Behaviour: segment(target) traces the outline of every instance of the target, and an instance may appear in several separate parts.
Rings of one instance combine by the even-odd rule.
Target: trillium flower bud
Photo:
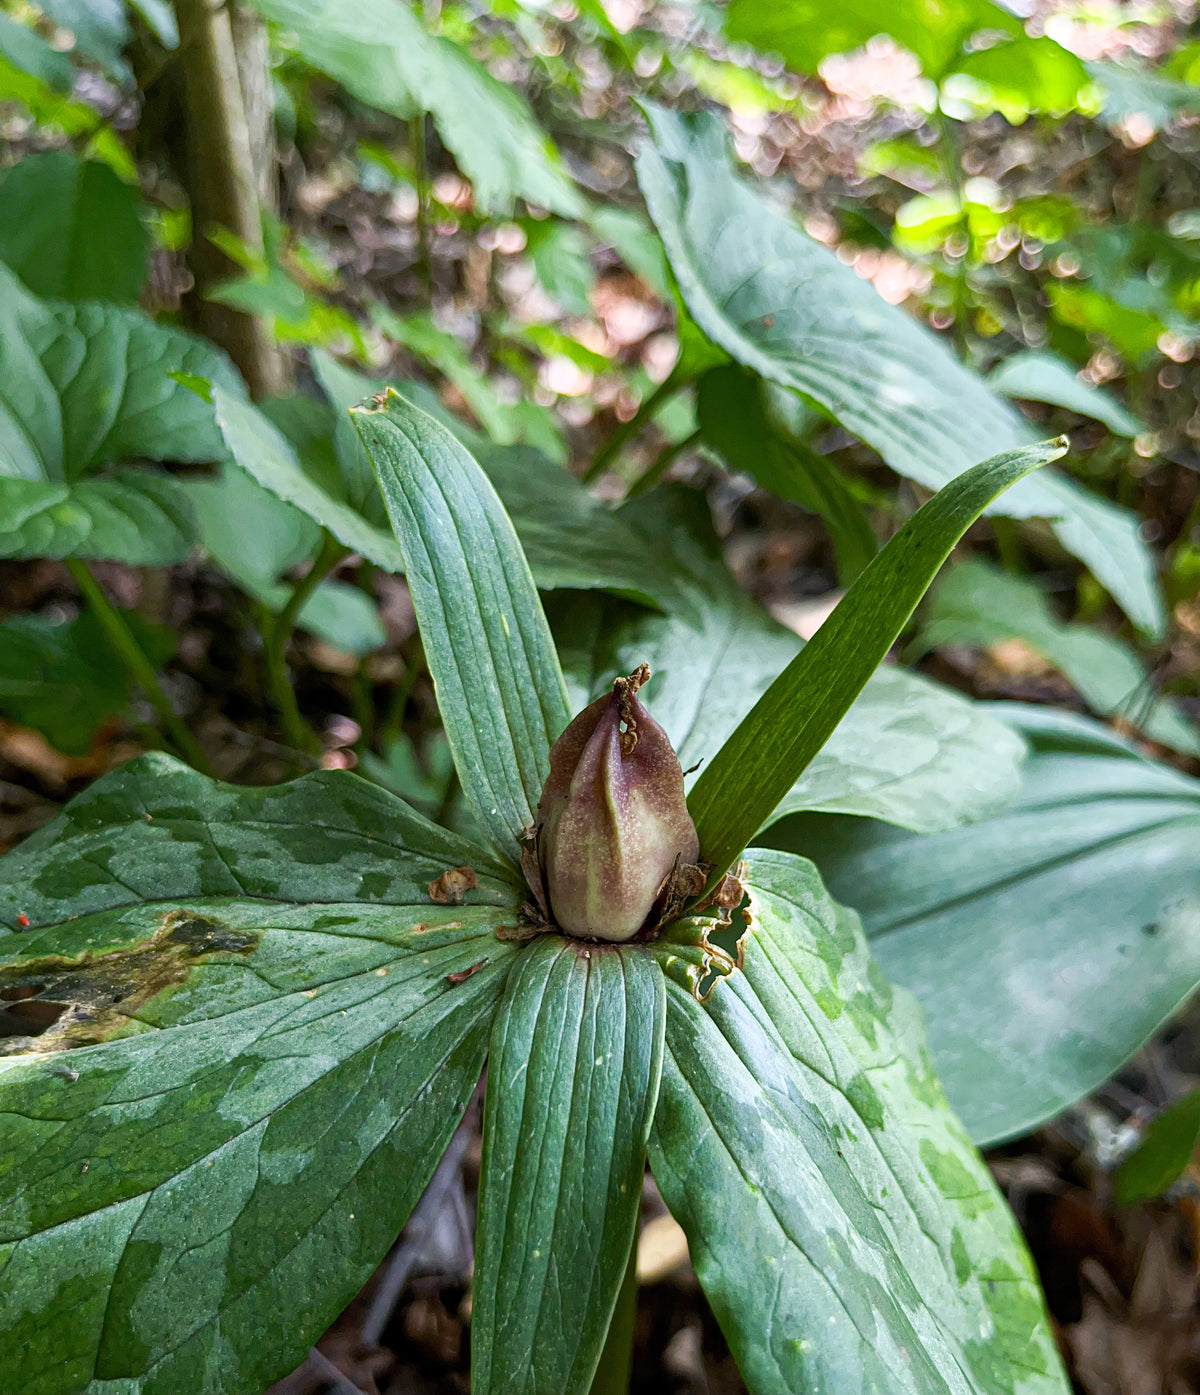
[[[654,928],[670,905],[678,906],[684,892],[697,889],[698,838],[686,807],[681,766],[665,732],[647,713],[635,694],[650,674],[644,663],[633,675],[615,680],[612,693],[591,704],[568,725],[551,750],[549,775],[537,810],[536,859],[549,914],[560,929],[573,936],[621,942]]]

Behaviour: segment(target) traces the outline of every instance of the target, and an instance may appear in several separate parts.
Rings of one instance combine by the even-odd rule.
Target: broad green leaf
[[[1117,435],[1133,438],[1145,429],[1144,424],[1107,391],[1080,380],[1073,365],[1057,355],[1040,351],[1021,351],[1002,361],[988,376],[988,386],[1007,397],[1049,403],[1101,422]]]
[[[74,82],[74,69],[68,57],[55,49],[30,26],[0,12],[0,55],[16,68],[59,92],[69,92]]]
[[[787,1395],[816,1390],[879,1394],[1066,1395],[1067,1388],[1030,1258],[997,1187],[942,1095],[925,1047],[918,1008],[908,993],[890,987],[872,961],[855,915],[832,903],[811,863],[784,854],[757,852],[750,857],[748,927],[741,943],[741,965],[714,977],[710,956],[702,948],[664,942],[656,951],[668,975],[666,1049],[650,1151],[652,1171],[664,1199],[686,1232],[693,1265],[752,1395]]]
[[[162,756],[146,756],[97,783],[5,861],[0,920],[32,928],[0,934],[0,982],[10,989],[0,1065],[0,1320],[8,1338],[0,1353],[0,1387],[40,1395],[119,1386],[126,1395],[169,1395],[185,1389],[253,1395],[292,1367],[378,1264],[420,1192],[474,1088],[512,951],[494,932],[514,917],[518,893],[484,855],[354,776],[322,774],[262,790],[218,785]],[[464,862],[475,868],[479,882],[461,907],[432,904],[427,882]],[[65,1003],[66,1011],[40,1035],[11,1036],[40,1004]]]
[[[1009,638],[1021,639],[1062,672],[1098,716],[1117,716],[1141,729],[1149,737],[1187,753],[1200,755],[1200,731],[1170,699],[1156,696],[1151,678],[1136,652],[1126,643],[1086,624],[1064,624],[1054,616],[1043,592],[1034,581],[997,569],[982,561],[967,561],[948,570],[934,586],[915,645],[918,652],[950,645],[984,648]]]
[[[1200,1143],[1200,1088],[1184,1096],[1155,1118],[1147,1127],[1133,1152],[1121,1162],[1114,1176],[1114,1190],[1119,1203],[1128,1205],[1160,1196],[1177,1181],[1188,1167]]]
[[[1012,406],[993,395],[981,379],[957,362],[947,345],[899,308],[889,305],[835,255],[778,214],[732,173],[721,129],[714,116],[685,116],[648,107],[654,139],[638,155],[638,177],[668,254],[683,300],[699,328],[742,366],[800,395],[877,450],[893,470],[935,490],[978,461],[1033,441],[1033,431]],[[1058,474],[1048,473],[1014,487],[992,510],[1012,517],[1046,517],[1063,546],[1084,561],[1142,630],[1159,633],[1163,625],[1162,604],[1136,518]]]
[[[275,613],[284,608],[292,589],[281,578],[294,567],[314,560],[320,543],[320,531],[308,516],[260,487],[245,471],[228,462],[215,478],[183,481],[198,518],[199,541],[213,563],[249,595]],[[386,633],[374,602],[360,589],[335,580],[322,581],[298,613],[296,624],[340,650],[360,656],[374,651],[386,643]]]
[[[488,840],[515,861],[519,859],[519,835],[529,827],[549,769],[549,749],[570,718],[561,669],[532,576],[513,527],[488,480],[465,449],[446,428],[391,391],[354,409],[353,418],[371,456],[401,551],[426,655],[462,787]]]
[[[83,479],[72,485],[36,480],[0,477],[0,558],[75,557],[114,560],[130,565],[161,566],[183,561],[190,549],[194,532],[194,519],[190,501],[180,482],[169,475],[144,469],[118,469],[109,475]]]
[[[569,223],[551,219],[525,219],[522,225],[527,241],[526,249],[542,287],[563,311],[571,315],[586,316],[591,313],[590,294],[595,282],[595,273],[589,261],[589,242],[581,230]]]
[[[224,356],[209,343],[152,320],[134,309],[101,303],[40,302],[28,293],[7,269],[0,267],[0,518],[8,511],[2,491],[5,478],[67,483],[107,463],[139,458],[172,461],[218,460],[225,453],[208,405],[169,375],[196,375],[217,381],[230,390],[240,391],[240,381]]]
[[[545,935],[528,947],[511,971],[491,1035],[472,1321],[472,1390],[477,1395],[587,1394],[601,1354],[633,1239],[662,1060],[665,998],[663,972],[642,946],[602,947]]]
[[[1008,704],[998,709],[1032,745],[1021,796],[1011,808],[971,827],[918,839],[869,821],[803,816],[776,827],[768,837],[814,859],[835,896],[859,909],[883,971],[916,994],[926,1015],[932,1051],[950,1099],[981,1146],[1028,1132],[1110,1078],[1200,984],[1200,783],[1149,761],[1107,730],[1072,714]]]
[[[334,78],[362,102],[405,119],[423,110],[431,113],[444,144],[473,186],[476,208],[485,213],[507,214],[517,196],[570,217],[581,215],[584,204],[549,137],[540,129],[519,91],[499,81],[453,41],[429,34],[410,5],[389,0],[362,0],[351,6],[336,0],[253,0],[254,6],[288,35],[305,61]]]
[[[1081,59],[1047,35],[1024,35],[964,54],[951,62],[952,74],[943,85],[943,105],[950,106],[965,102],[971,115],[986,115],[998,110],[1011,124],[1021,124],[1033,113],[1043,112],[1061,115],[1083,109],[1090,82],[1089,72]],[[945,101],[949,94],[955,101]]]
[[[1056,441],[1008,452],[981,463],[943,488],[898,531],[857,580],[805,648],[774,681],[700,775],[687,800],[705,857],[718,875],[725,870],[774,811],[831,735],[886,654],[943,562],[967,528],[1000,491],[1065,452],[1065,437]]]
[[[71,755],[86,754],[102,724],[126,707],[131,693],[129,672],[114,656],[93,614],[87,610],[71,621],[60,622],[28,613],[14,615],[0,623],[0,711],[12,720],[41,732],[58,750]],[[146,624],[134,611],[123,616],[155,669],[162,667],[174,651],[174,635],[163,627]]]
[[[124,0],[39,0],[39,9],[57,25],[72,32],[78,52],[93,60],[123,84],[132,76],[122,51],[129,38],[129,29]]]
[[[665,617],[595,597],[550,598],[549,609],[570,685],[572,707],[578,709],[610,688],[613,676],[648,661],[654,676],[642,695],[656,719],[665,727],[691,780],[715,754],[764,691],[804,646],[740,589],[720,560],[709,517],[692,518],[700,500],[691,490],[659,489],[619,510],[663,569]],[[1009,730],[960,695],[895,666],[877,669],[844,720],[771,816],[804,808],[873,816],[923,831],[957,826],[1005,804],[1017,790],[1022,746]]]
[[[0,224],[0,257],[36,295],[71,300],[136,301],[146,281],[148,238],[140,217],[140,201],[135,191],[121,181],[106,163],[81,159],[66,151],[26,157],[0,175],[0,204],[5,212]]]
[[[369,523],[357,509],[335,497],[306,474],[292,445],[262,411],[217,387],[212,393],[216,421],[232,459],[262,487],[287,504],[293,505],[349,549],[391,572],[403,572],[403,556],[393,536]]]
[[[802,73],[816,73],[823,58],[859,48],[875,35],[888,34],[915,55],[928,75],[937,79],[971,35],[982,29],[1020,35],[1022,25],[1009,11],[984,0],[905,0],[900,4],[877,0],[853,0],[832,10],[818,0],[789,0],[783,5],[770,0],[733,0],[726,14],[726,33],[730,40],[779,53],[790,67]]]
[[[178,47],[179,41],[178,27],[170,0],[129,0],[130,8],[138,13],[155,36],[165,48],[173,50]]]
[[[566,470],[530,447],[484,447],[479,451],[479,462],[514,524],[538,586],[544,589],[602,589],[661,610],[664,584],[660,566],[643,539],[623,522],[619,514],[601,504]]]
[[[732,365],[712,370],[699,381],[697,392],[697,414],[704,441],[723,456],[730,468],[749,475],[763,487],[821,517],[827,525],[837,554],[839,582],[847,586],[874,556],[878,545],[862,504],[854,496],[837,467],[806,444],[794,431],[780,408],[780,396],[801,407],[795,396]]]

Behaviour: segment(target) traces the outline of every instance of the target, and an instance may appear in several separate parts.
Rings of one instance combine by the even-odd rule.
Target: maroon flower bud
[[[645,663],[633,675],[615,680],[612,693],[591,704],[568,725],[551,750],[549,775],[538,806],[536,830],[537,867],[550,916],[562,931],[575,936],[621,942],[655,926],[668,906],[680,903],[679,888],[696,889],[697,833],[686,808],[681,766],[665,732],[647,713],[635,695],[650,673]]]

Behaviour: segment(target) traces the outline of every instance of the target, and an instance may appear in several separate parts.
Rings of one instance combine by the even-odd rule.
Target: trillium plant
[[[391,390],[352,410],[401,552],[446,732],[481,841],[478,847],[353,774],[327,771],[263,790],[221,785],[162,755],[144,755],[96,784],[4,861],[0,946],[0,999],[29,1029],[0,1039],[0,1390],[27,1395],[250,1395],[289,1370],[367,1279],[392,1244],[458,1126],[487,1065],[471,1327],[475,1395],[564,1395],[619,1387],[628,1359],[634,1244],[645,1166],[686,1233],[695,1270],[752,1392],[1065,1392],[1040,1292],[1014,1222],[934,1076],[915,1004],[874,966],[856,915],[835,903],[803,856],[749,846],[854,702],[956,540],[1000,491],[1063,452],[1062,441],[1010,450],[954,478],[902,527],[701,770],[691,789],[653,708],[671,673],[612,672],[573,720],[558,655],[521,545],[487,478],[457,438]]]

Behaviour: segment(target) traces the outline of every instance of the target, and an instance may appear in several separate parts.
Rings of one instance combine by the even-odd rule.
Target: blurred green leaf
[[[73,84],[74,70],[69,58],[55,49],[34,29],[4,13],[0,13],[0,54],[13,66],[58,92],[69,93]]]
[[[443,142],[473,186],[476,208],[485,213],[508,214],[517,196],[571,218],[582,215],[584,203],[548,136],[540,129],[520,92],[498,80],[453,41],[429,34],[410,6],[386,0],[359,0],[351,6],[339,0],[252,0],[256,8],[288,35],[306,61],[335,79],[362,102],[404,119],[424,110],[431,113]]]
[[[1091,79],[1083,61],[1047,35],[1022,36],[967,53],[952,62],[953,75],[943,85],[956,99],[968,101],[980,115],[998,111],[1012,124],[1019,124],[1035,113],[1064,114],[1086,108],[1085,100]]]
[[[782,217],[731,172],[722,128],[713,116],[685,116],[648,107],[654,139],[638,155],[638,175],[688,309],[702,331],[739,363],[802,397],[879,451],[892,469],[935,490],[979,460],[1029,442],[1033,431],[1011,405],[992,394],[981,379],[955,360],[949,348],[898,308],[889,305],[834,254]],[[1135,517],[1059,474],[1046,472],[1011,489],[990,511],[1020,518],[1046,517],[1062,545],[1084,561],[1142,629],[1158,635],[1165,622],[1152,562]]]
[[[887,34],[917,57],[927,75],[938,80],[970,36],[983,29],[1019,36],[1023,31],[1019,20],[1007,10],[983,0],[851,0],[834,8],[815,0],[789,0],[785,5],[773,0],[734,0],[726,13],[726,33],[730,40],[779,53],[790,67],[801,73],[816,73],[823,58],[859,48],[875,35]]]
[[[589,243],[579,228],[571,224],[552,219],[527,219],[522,222],[527,242],[527,251],[542,287],[561,309],[572,315],[583,316],[590,314],[590,293],[595,281],[595,275],[589,260]]]
[[[935,1062],[952,1104],[982,1147],[1032,1130],[1107,1081],[1200,986],[1200,782],[1141,757],[1131,745],[1083,716],[1009,703],[991,707],[1032,745],[1018,801],[979,823],[938,834],[917,837],[878,822],[805,814],[775,826],[764,839],[813,858],[835,898],[858,909],[883,972],[916,995],[923,1009]]]
[[[1049,403],[1101,422],[1115,434],[1131,438],[1145,430],[1144,424],[1110,393],[1080,379],[1073,364],[1055,354],[1032,350],[1018,352],[1003,360],[988,375],[988,384],[995,391],[1012,398]]]
[[[111,560],[139,566],[167,566],[185,559],[194,538],[194,519],[190,501],[180,482],[164,472],[123,467],[103,476],[82,479],[69,486],[50,481],[0,477],[0,558],[74,557]]]
[[[1147,1126],[1133,1152],[1123,1160],[1114,1175],[1114,1191],[1119,1204],[1130,1205],[1162,1195],[1178,1179],[1188,1166],[1200,1142],[1200,1088],[1189,1093],[1166,1109]]]
[[[786,396],[786,391],[732,365],[712,370],[700,380],[697,390],[697,413],[704,442],[723,456],[730,468],[748,475],[763,487],[821,517],[828,527],[837,557],[839,585],[848,586],[876,553],[878,545],[863,506],[855,497],[837,466],[793,433],[781,412],[772,410],[775,396]]]
[[[57,25],[71,31],[75,37],[77,51],[95,62],[121,83],[125,83],[131,79],[131,71],[123,56],[123,50],[130,36],[124,0],[38,0],[38,8]]]
[[[1111,62],[1091,62],[1086,65],[1090,75],[1104,92],[1102,119],[1111,127],[1119,127],[1134,118],[1140,118],[1149,124],[1152,132],[1162,131],[1179,113],[1200,111],[1200,89],[1189,82],[1181,81],[1154,71]]]
[[[141,220],[141,203],[135,191],[121,181],[105,163],[80,159],[67,151],[28,156],[0,174],[0,257],[36,295],[71,300],[136,301],[147,279],[148,236]]]
[[[1167,327],[1156,315],[1124,305],[1087,285],[1065,281],[1049,283],[1047,290],[1054,314],[1066,324],[1103,338],[1129,362],[1138,366],[1156,352],[1159,339]]]
[[[1060,669],[1096,714],[1120,718],[1139,728],[1150,738],[1189,754],[1200,754],[1200,732],[1169,699],[1156,697],[1144,665],[1131,646],[1090,626],[1061,623],[1053,614],[1043,592],[1034,581],[998,569],[982,561],[967,561],[949,569],[933,587],[914,649],[918,653],[950,645],[984,648],[1006,639],[1019,638]]]
[[[0,711],[13,721],[41,732],[57,750],[69,755],[87,754],[100,727],[129,704],[131,684],[129,672],[114,655],[104,633],[90,610],[63,622],[28,613],[0,620]],[[154,669],[162,668],[175,651],[175,635],[167,628],[145,622],[136,612],[126,611],[123,617]]]

